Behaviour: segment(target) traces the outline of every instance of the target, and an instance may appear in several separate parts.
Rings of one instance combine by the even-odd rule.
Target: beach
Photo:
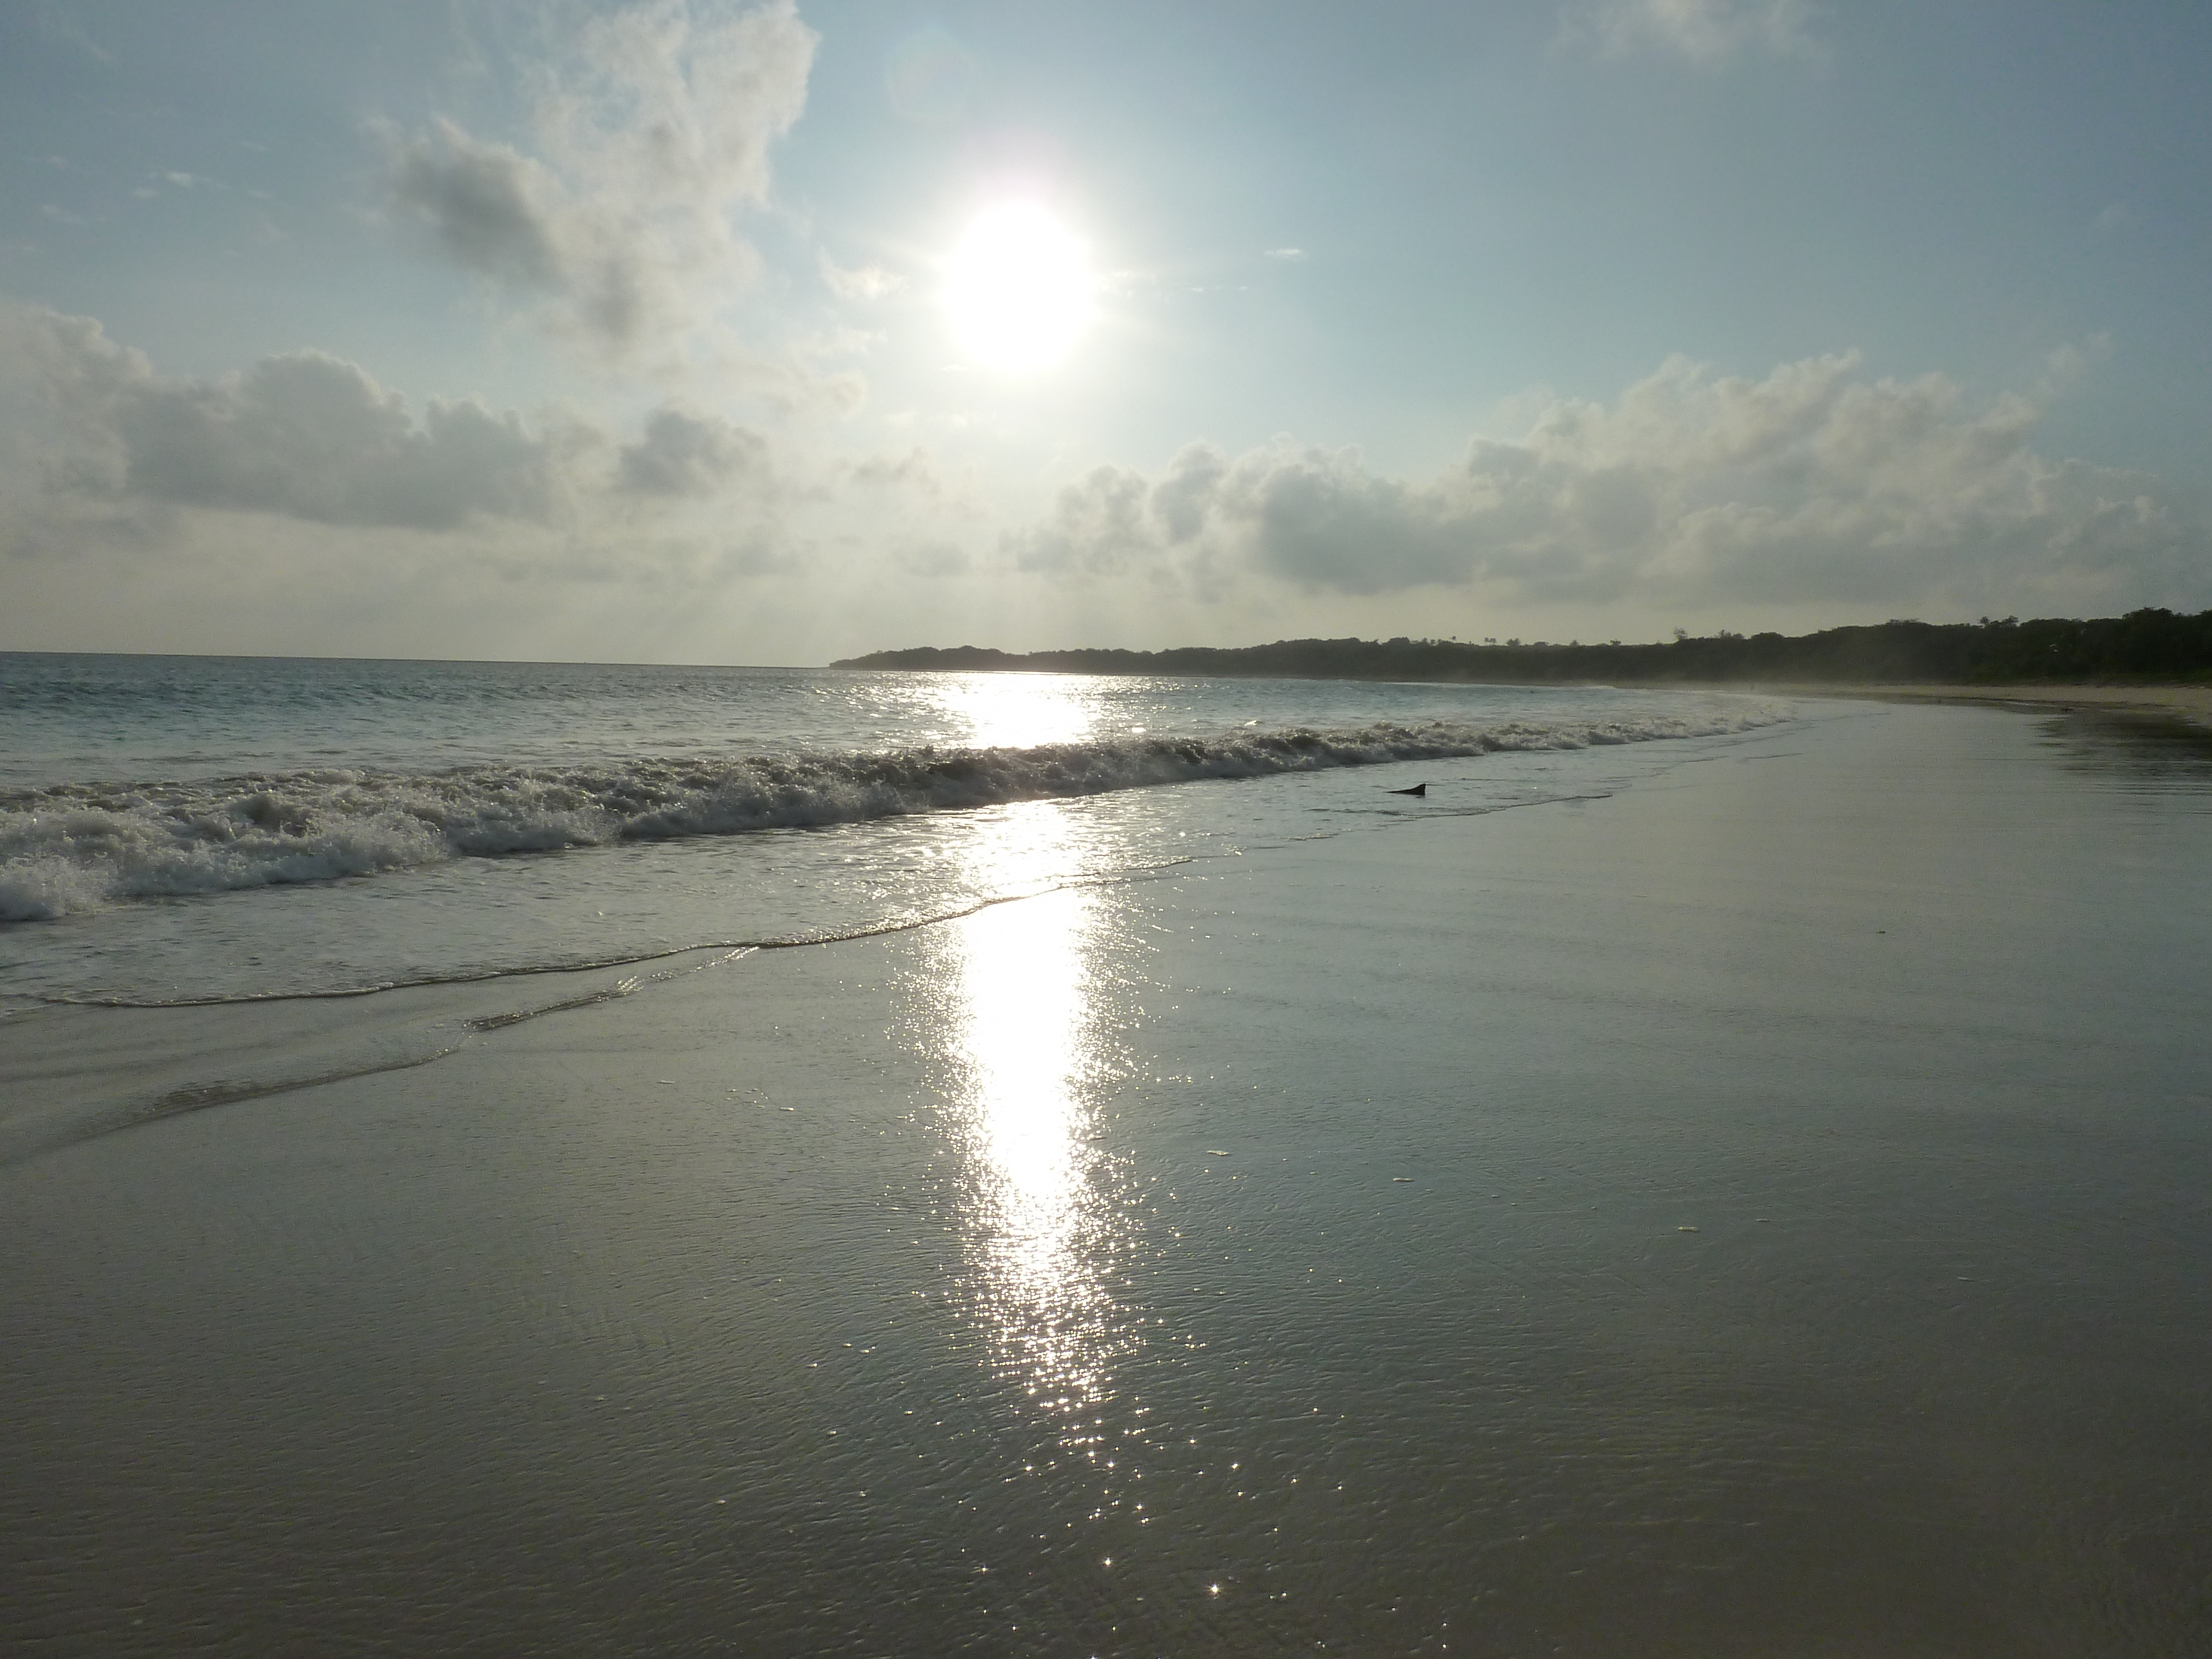
[[[1846,697],[1904,702],[1953,702],[2063,711],[2086,708],[2176,720],[2198,726],[2212,726],[2212,684],[2029,684],[1990,685],[1914,684],[1842,685],[1838,684],[1761,684],[1747,688],[1766,694],[1826,698]]]
[[[2150,1656],[2195,1652],[2212,1629],[2212,1274],[2210,764],[2190,743],[2085,714],[1827,702],[1576,792],[1469,802],[1487,757],[1383,766],[1342,787],[1431,788],[1195,860],[1096,871],[893,931],[329,1001],[27,1009],[0,1021],[17,1139],[1,1173],[1,1566],[15,1650],[42,1655],[315,1652]],[[1036,861],[1078,809],[1036,799],[984,816],[974,835]]]

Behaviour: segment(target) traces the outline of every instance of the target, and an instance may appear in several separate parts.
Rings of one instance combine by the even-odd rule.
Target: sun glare
[[[1091,319],[1096,285],[1084,243],[1048,210],[1030,201],[1009,201],[986,209],[973,220],[945,264],[945,305],[955,335],[969,359],[992,369],[1018,374],[1050,368],[1070,355]]]

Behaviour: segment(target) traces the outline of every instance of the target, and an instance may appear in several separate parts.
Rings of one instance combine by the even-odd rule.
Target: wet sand
[[[896,936],[720,961],[616,999],[471,1032],[441,1059],[49,1145],[84,1069],[47,1068],[39,1150],[0,1168],[0,1564],[14,1650],[28,1654],[1253,1654],[2148,1656],[2194,1652],[2212,1627],[2212,1099],[2211,776],[2191,748],[1985,708],[1867,708],[1761,738],[1604,799],[1456,817],[1439,767],[1426,820],[1280,847],[1128,885],[1065,890]],[[72,1012],[68,1052],[233,1043],[196,1019]],[[21,1062],[38,1028],[9,1021],[0,1051]]]
[[[1762,684],[1741,688],[1771,694],[1824,697],[1863,698],[1902,702],[1946,702],[2030,708],[2084,708],[2171,718],[2212,728],[2212,684],[2028,684],[2003,686],[1781,684]]]

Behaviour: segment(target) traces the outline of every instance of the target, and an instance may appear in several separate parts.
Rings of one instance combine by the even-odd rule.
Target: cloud
[[[356,366],[319,353],[266,358],[245,373],[214,381],[141,385],[118,402],[112,417],[126,457],[124,489],[132,495],[167,503],[272,513],[325,523],[448,530],[479,516],[547,520],[557,504],[558,441],[527,432],[515,414],[495,414],[477,401],[430,401],[418,425],[398,395],[385,391]]]
[[[933,501],[944,500],[951,492],[932,452],[917,446],[896,455],[878,454],[864,458],[848,467],[852,481],[871,491],[901,491]]]
[[[1293,246],[1283,246],[1263,251],[1262,257],[1270,260],[1285,263],[1302,263],[1310,257],[1305,250]]]
[[[1520,602],[1607,605],[1626,601],[1923,605],[1966,597],[2075,604],[2212,601],[2205,530],[2176,513],[2142,477],[2038,455],[2028,443],[2040,406],[2016,395],[1974,410],[1942,377],[1870,381],[1848,353],[1783,365],[1760,381],[1718,376],[1687,360],[1672,360],[1609,405],[1555,399],[1518,441],[1474,440],[1456,467],[1425,481],[1378,476],[1358,452],[1278,441],[1234,459],[1207,445],[1188,447],[1156,483],[1127,469],[1097,466],[1063,489],[1043,520],[1007,537],[1004,551],[1018,569],[1083,579],[1139,574],[1217,592],[1229,578],[1270,577],[1314,594],[1375,595],[1427,586],[1475,588]]]
[[[479,138],[443,118],[395,147],[388,183],[392,205],[455,264],[513,290],[548,296],[555,328],[613,357],[626,357],[704,327],[759,266],[758,254],[734,227],[738,213],[766,205],[770,191],[769,149],[802,113],[817,38],[786,0],[733,15],[675,0],[647,0],[586,24],[568,59],[541,72],[532,119],[532,152]]]
[[[73,47],[100,64],[112,68],[116,61],[113,54],[92,37],[82,21],[70,15],[70,9],[52,0],[40,0],[31,20],[37,33],[50,41]]]
[[[453,124],[441,119],[428,133],[409,143],[395,158],[390,185],[393,201],[419,221],[440,251],[467,270],[522,287],[557,289],[567,281],[553,204],[560,186],[547,168],[507,147],[479,143]]]
[[[1808,0],[1562,0],[1562,39],[1571,45],[1614,58],[1652,53],[1675,58],[1702,67],[1716,67],[1751,55],[1805,58],[1817,56],[1822,48],[1812,28],[1814,8]]]
[[[894,568],[907,574],[926,580],[941,580],[967,575],[974,565],[966,550],[951,541],[928,540],[892,544],[889,558]]]
[[[110,341],[94,321],[25,307],[0,307],[0,422],[10,441],[6,466],[20,501],[33,477],[48,513],[67,501],[139,508],[195,508],[257,514],[330,526],[448,532],[498,524],[585,532],[617,505],[714,500],[771,517],[780,489],[767,440],[719,417],[663,407],[647,414],[637,440],[623,445],[596,427],[567,416],[531,423],[474,399],[428,399],[420,416],[356,365],[313,351],[266,357],[242,372],[205,380],[162,378],[142,355]]]
[[[641,440],[619,450],[618,489],[637,495],[708,497],[723,493],[733,482],[744,481],[765,488],[774,478],[767,441],[759,434],[714,416],[695,416],[666,407],[648,416]]]
[[[1133,471],[1102,464],[1059,491],[1050,516],[1042,523],[1010,538],[1008,546],[1018,568],[1093,575],[1121,574],[1137,565],[1152,563],[1161,547],[1158,521],[1149,511],[1151,490],[1145,479]]]
[[[825,256],[819,262],[824,281],[837,298],[872,301],[886,298],[904,288],[906,277],[874,263],[853,269],[841,268]]]
[[[267,357],[243,373],[204,381],[159,378],[141,356],[110,343],[91,319],[32,313],[10,331],[43,374],[50,404],[85,441],[52,482],[75,493],[156,504],[265,513],[326,524],[450,530],[479,516],[548,520],[559,505],[564,434],[531,434],[515,414],[496,414],[475,400],[430,401],[418,423],[398,396],[380,386],[356,366],[318,352]]]
[[[1208,510],[1230,471],[1229,459],[1212,446],[1201,443],[1187,446],[1172,459],[1167,475],[1153,489],[1148,502],[1149,512],[1171,543],[1186,543],[1195,539],[1205,527]]]

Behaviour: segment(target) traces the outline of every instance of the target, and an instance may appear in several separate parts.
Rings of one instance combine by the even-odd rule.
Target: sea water
[[[1607,690],[696,667],[9,654],[0,655],[0,989],[6,997],[155,1003],[314,994],[639,960],[693,948],[831,938],[909,924],[1059,884],[1111,878],[1398,815],[1490,808],[1603,791],[1788,716],[1757,697]],[[999,831],[1030,802],[1073,802],[1048,848]],[[1448,766],[1449,799],[1393,795],[1420,781]]]

